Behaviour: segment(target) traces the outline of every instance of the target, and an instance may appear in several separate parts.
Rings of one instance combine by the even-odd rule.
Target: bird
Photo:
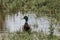
[[[30,34],[31,29],[28,23],[28,16],[24,16],[23,20],[24,19],[25,19],[25,23],[23,27],[23,31],[28,32]]]

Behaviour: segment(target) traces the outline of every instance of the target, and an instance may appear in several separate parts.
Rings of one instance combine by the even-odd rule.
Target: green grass
[[[9,39],[12,40],[49,40],[48,35],[41,32],[37,33],[39,32],[32,32],[30,35],[26,32],[21,32],[19,33],[10,33],[9,35]],[[52,40],[60,40],[58,39],[60,38],[55,35],[54,34]]]

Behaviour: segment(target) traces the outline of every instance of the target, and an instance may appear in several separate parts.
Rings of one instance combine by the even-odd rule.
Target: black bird
[[[26,32],[30,33],[31,29],[28,23],[28,18],[29,17],[25,16],[24,15],[25,23],[23,27],[23,31],[27,31]]]

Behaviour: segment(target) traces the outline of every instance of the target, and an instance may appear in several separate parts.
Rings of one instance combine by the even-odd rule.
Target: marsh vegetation
[[[7,32],[8,33],[8,37],[10,40],[60,40],[60,0],[0,0],[0,34],[5,32],[5,31],[9,31]],[[29,23],[33,23],[33,24],[30,24],[30,26],[33,25],[32,27],[34,28],[32,28],[33,29],[36,30],[36,31],[31,33],[30,35],[27,32],[19,32],[22,31],[22,29],[18,29],[19,27],[21,25],[22,26],[23,23],[24,23],[24,21],[21,21],[21,19],[18,18],[20,18],[27,14],[25,13],[33,15],[33,16],[30,17],[30,19],[29,19],[30,21],[29,21]],[[40,29],[42,27],[43,28],[44,25],[48,26],[49,25],[49,27],[48,27],[49,30],[48,30],[49,33],[47,34],[47,32],[45,31],[45,29],[40,30],[37,32],[37,30],[36,29],[38,29],[39,28]],[[1,40],[6,40],[4,38],[6,35],[5,36],[2,36],[2,39]],[[49,20],[49,22],[44,19],[48,18],[47,20]],[[18,12],[21,12],[21,14],[18,14]],[[46,23],[43,23],[44,21],[45,20]],[[10,32],[13,30],[13,33]],[[34,18],[33,16],[36,15]],[[35,21],[36,18],[37,22]],[[32,21],[30,19],[33,19]],[[33,20],[34,20],[35,22],[33,22]],[[55,34],[58,33],[58,35]],[[42,23],[41,20],[43,21]],[[40,21],[38,21],[39,19]],[[46,29],[47,27],[45,27]],[[57,29],[57,31],[55,31]],[[38,25],[37,25],[38,22]],[[45,18],[45,17],[47,17]],[[21,23],[21,22],[23,22]],[[47,25],[46,24],[47,23]],[[16,29],[17,28],[17,30]],[[11,30],[11,29],[13,29]],[[17,30],[19,30],[17,31]],[[57,32],[57,31],[59,31]],[[34,15],[33,14],[34,14]],[[29,15],[28,16],[29,16]],[[41,18],[41,19],[40,19]],[[20,21],[21,21],[21,22]],[[31,21],[31,22],[30,22]],[[20,22],[20,23],[19,23]],[[47,22],[48,22],[48,23]],[[48,24],[49,23],[49,24]],[[19,25],[20,24],[20,25]],[[34,25],[33,25],[34,24]],[[41,25],[42,25],[42,26]],[[39,27],[38,26],[39,26]],[[17,28],[18,27],[18,28]],[[37,27],[38,27],[38,28]],[[32,30],[33,31],[33,30]],[[43,31],[44,30],[44,31]],[[15,32],[14,31],[15,31]]]

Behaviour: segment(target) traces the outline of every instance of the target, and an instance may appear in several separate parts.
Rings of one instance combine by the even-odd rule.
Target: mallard
[[[23,30],[29,33],[30,33],[31,28],[30,27],[28,23],[28,16],[24,16],[23,20],[24,19],[25,19],[25,23],[23,27]]]

